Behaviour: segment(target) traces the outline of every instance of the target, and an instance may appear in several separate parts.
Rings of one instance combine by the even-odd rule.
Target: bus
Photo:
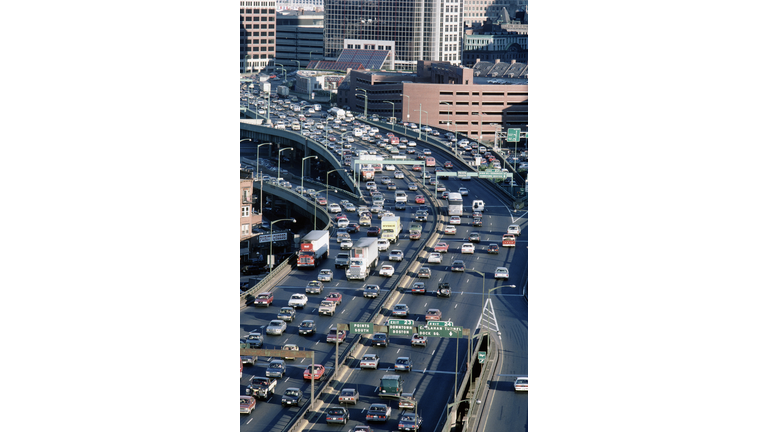
[[[425,165],[428,167],[435,167],[435,158],[433,157],[426,157],[425,160]]]
[[[448,216],[463,216],[463,199],[460,193],[456,192],[450,192],[448,195]]]

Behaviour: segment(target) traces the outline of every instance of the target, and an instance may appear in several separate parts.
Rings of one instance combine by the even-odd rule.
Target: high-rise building
[[[300,62],[302,68],[306,67],[311,60],[323,60],[323,40],[324,28],[323,23],[324,17],[322,12],[305,11],[301,10],[297,11],[290,10],[277,13],[276,22],[276,42],[275,63],[281,64],[288,68],[298,66],[296,62]]]
[[[418,60],[445,61],[458,66],[461,61],[461,40],[463,33],[463,12],[464,0],[375,0],[362,2],[358,0],[325,0],[325,27],[324,42],[325,58],[337,58],[343,49],[382,50],[394,49],[394,58],[395,70],[416,70]]]
[[[270,59],[275,57],[275,0],[265,0],[263,1],[240,1],[240,69],[241,73],[252,72],[257,72],[265,68]]]
[[[513,18],[516,11],[525,11],[525,17],[527,14],[528,0],[464,0],[464,23],[470,27],[474,24],[483,23],[488,19],[495,20],[499,18],[503,13],[503,9],[506,9]],[[527,19],[525,21],[527,24]]]

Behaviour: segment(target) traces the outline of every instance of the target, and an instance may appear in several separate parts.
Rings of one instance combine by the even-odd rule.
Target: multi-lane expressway
[[[512,385],[516,376],[527,375],[527,303],[522,296],[527,278],[527,213],[513,211],[510,203],[502,199],[486,180],[460,181],[454,178],[439,181],[454,192],[463,186],[470,190],[465,198],[465,216],[455,235],[440,234],[440,241],[448,242],[449,248],[441,264],[420,264],[432,268],[432,277],[426,281],[428,292],[425,296],[411,294],[408,287],[393,294],[398,297],[397,303],[407,303],[410,308],[410,318],[422,326],[427,308],[441,308],[444,320],[450,320],[457,326],[475,330],[480,324],[499,332],[502,341],[503,361],[497,375],[491,378],[489,404],[484,413],[487,430],[527,430],[527,393],[514,393]],[[363,353],[375,352],[382,358],[379,371],[359,370],[359,355],[348,364],[349,370],[334,387],[333,396],[342,387],[357,387],[360,393],[360,401],[350,409],[351,417],[348,426],[326,425],[324,419],[310,424],[312,430],[346,430],[357,424],[366,424],[364,410],[372,403],[383,402],[374,393],[380,377],[390,371],[397,357],[410,356],[414,362],[413,372],[397,372],[405,376],[406,389],[415,391],[419,412],[424,418],[423,430],[430,431],[435,429],[454,390],[457,343],[455,339],[430,338],[427,347],[410,347],[410,338],[393,336],[388,348],[371,347],[368,337],[363,335]],[[319,267],[333,269],[334,279],[326,287],[323,295],[309,295],[309,304],[299,311],[284,336],[265,336],[264,348],[278,348],[287,343],[297,344],[303,350],[316,350],[316,361],[333,370],[335,346],[324,341],[331,324],[358,321],[380,322],[390,317],[387,309],[381,317],[370,316],[378,301],[362,298],[362,282],[346,282],[343,269],[334,269],[333,259],[339,251],[333,231],[330,257]],[[300,387],[309,398],[309,383],[301,377],[309,360],[288,361],[288,373],[278,384],[275,396],[267,401],[259,401],[251,416],[241,416],[242,431],[282,430],[299,409],[281,407],[280,397],[287,387]],[[255,329],[261,329],[275,317],[279,308],[286,305],[291,294],[303,292],[307,282],[317,278],[318,270],[296,270],[276,285],[274,305],[268,308],[248,307],[241,311],[241,337]],[[397,244],[389,248],[404,250],[405,258],[401,263],[386,262],[387,252],[382,252],[380,262],[395,265],[396,276],[390,279],[372,275],[365,283],[379,284],[386,291],[396,289],[394,282],[414,260],[435,227],[434,208],[421,240],[411,241],[404,232]],[[515,248],[502,248],[499,255],[488,255],[486,249],[489,243],[501,244],[501,236],[512,221],[524,228]],[[406,229],[413,220],[416,207],[412,197],[426,192],[420,184],[418,192],[409,192],[409,207],[404,211],[394,211],[393,191],[382,190],[388,203],[385,207],[400,217]],[[334,317],[320,317],[317,312],[318,303],[332,290],[343,293],[343,301]],[[466,216],[472,199],[482,199],[487,203],[482,227],[471,227],[471,218]],[[241,395],[251,376],[264,376],[268,358],[261,358],[257,365],[245,367],[241,384]],[[459,248],[473,230],[481,233],[481,240],[474,255],[459,254]],[[319,326],[315,336],[298,336],[297,327],[303,319],[313,319]],[[450,272],[453,259],[463,259],[468,267],[485,274],[485,295],[482,276],[472,272]],[[396,430],[399,411],[393,402],[392,418],[385,424],[371,424],[374,430]],[[452,298],[436,298],[434,291],[439,282],[449,282],[453,290]],[[510,280],[494,280],[493,273],[497,266],[507,266],[510,271]],[[464,362],[468,345],[466,338],[458,340],[458,362]],[[458,159],[434,151],[439,167],[449,160],[456,164]],[[418,173],[407,173],[404,180],[394,180],[398,190],[407,190],[408,177]],[[481,324],[482,299],[487,296],[485,318]],[[351,236],[356,239],[367,235],[364,230]],[[354,145],[363,149],[370,144],[357,141]],[[487,295],[492,288],[506,285],[517,285],[496,290]],[[437,199],[438,207],[446,206],[446,200]],[[350,213],[350,222],[357,222],[357,216]],[[340,348],[344,349],[351,339],[351,334]],[[331,203],[345,198],[331,196]],[[376,225],[380,221],[374,216],[372,223]],[[329,406],[328,401],[321,406],[323,410]],[[410,285],[417,280],[413,273]],[[460,374],[466,369],[460,364]],[[426,147],[420,141],[419,149]]]

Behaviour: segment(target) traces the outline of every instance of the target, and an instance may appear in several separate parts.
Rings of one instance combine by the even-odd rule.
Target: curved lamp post
[[[410,96],[408,95],[400,94],[400,96],[403,96],[408,98],[408,107],[406,112],[407,114],[407,121],[411,120],[410,119]]]
[[[394,120],[395,114],[394,116],[395,108],[395,103],[390,101],[383,101],[392,105],[392,121],[394,121]]]
[[[277,174],[278,182],[279,182],[281,178],[280,175],[280,168],[281,160],[280,153],[283,151],[289,150],[293,150],[292,146],[288,148],[286,148],[278,150],[278,170]]]
[[[304,193],[304,189],[303,185],[304,181],[304,172],[305,174],[304,167],[304,161],[307,159],[313,158],[316,159],[319,157],[315,156],[308,156],[303,158],[302,159],[302,180],[301,184],[302,190],[302,194]]]
[[[272,254],[273,236],[272,237],[273,228],[273,224],[278,222],[285,221],[291,221],[295,224],[296,220],[292,218],[288,218],[286,219],[281,219],[274,221],[270,222],[270,274],[272,270],[274,262],[274,258]]]

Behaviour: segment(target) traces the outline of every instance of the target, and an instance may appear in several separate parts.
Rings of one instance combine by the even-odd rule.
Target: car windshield
[[[344,414],[343,413],[343,411],[339,409],[331,409],[330,411],[329,409],[329,414],[338,415]]]
[[[380,406],[371,406],[370,409],[371,411],[376,412],[384,412],[385,410],[385,408]]]
[[[300,326],[303,327],[307,327],[311,326],[311,324],[306,322],[302,322]]]
[[[341,395],[346,396],[350,396],[354,394],[354,391],[352,390],[342,390]]]
[[[299,392],[294,390],[288,390],[287,392],[286,390],[286,395],[289,396],[298,396],[299,394]]]
[[[270,324],[270,325],[275,326],[279,326],[284,322],[282,321],[272,321]]]
[[[407,360],[403,359],[399,359],[395,362],[397,362],[397,364],[406,364],[407,362]]]
[[[411,414],[404,414],[402,418],[403,421],[414,421],[415,419],[415,415]]]

